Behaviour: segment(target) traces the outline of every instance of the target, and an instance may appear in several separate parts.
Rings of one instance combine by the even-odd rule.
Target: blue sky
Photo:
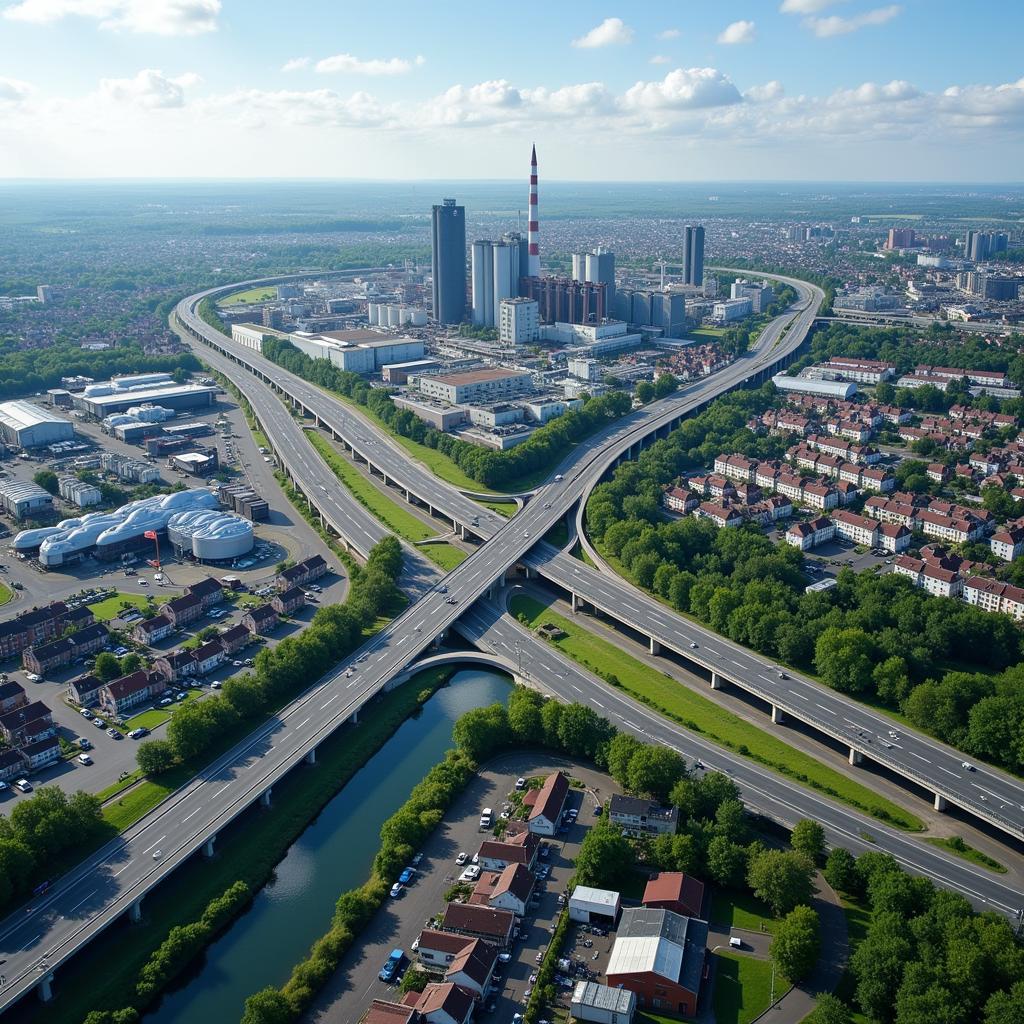
[[[1020,177],[1024,147],[1024,4],[994,0],[745,0],[579,5],[555,3],[528,5],[400,0],[377,5],[309,0],[0,0],[0,177],[261,177],[504,178],[521,176],[530,141],[537,140],[543,175],[564,179],[1012,180]]]

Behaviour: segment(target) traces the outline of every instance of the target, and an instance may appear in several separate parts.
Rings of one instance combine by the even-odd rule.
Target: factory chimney
[[[531,159],[529,199],[528,244],[528,259],[529,277],[540,277],[539,238],[538,205],[538,175],[536,149],[534,144]]]

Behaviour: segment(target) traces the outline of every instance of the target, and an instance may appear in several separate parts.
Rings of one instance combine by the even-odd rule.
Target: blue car
[[[396,979],[404,959],[404,953],[402,949],[394,949],[381,969],[379,973],[379,980],[390,983]]]
[[[415,873],[411,867],[407,867],[401,873],[398,880],[401,885],[409,885],[413,880]]]

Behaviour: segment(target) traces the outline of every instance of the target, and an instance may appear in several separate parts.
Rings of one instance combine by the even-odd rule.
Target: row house
[[[91,707],[99,703],[99,693],[103,685],[103,680],[91,673],[85,673],[70,680],[68,684],[67,693],[68,698],[80,707]]]
[[[20,655],[26,648],[58,638],[69,625],[82,627],[95,621],[93,613],[83,606],[71,611],[63,601],[56,601],[42,608],[35,608],[0,623],[0,659]]]
[[[275,583],[278,589],[283,590],[296,586],[305,586],[329,572],[326,561],[320,554],[316,554],[278,573]]]
[[[688,514],[700,505],[700,496],[691,490],[674,486],[665,490],[662,501],[665,507],[671,511],[681,514]]]
[[[761,489],[755,485],[744,483],[735,483],[733,490],[732,500],[744,505],[751,505],[760,501],[763,495]]]
[[[726,499],[732,499],[735,495],[735,485],[731,480],[724,476],[716,474],[691,477],[687,483],[692,489],[705,498]]]
[[[100,705],[111,714],[120,716],[134,708],[158,698],[167,688],[167,681],[161,673],[141,669],[111,681],[100,689]]]
[[[241,623],[254,636],[263,636],[273,631],[279,623],[279,616],[270,603],[251,608],[242,616]]]
[[[729,455],[721,454],[715,458],[714,469],[715,473],[749,484],[755,483],[755,478],[758,462],[740,454]]]
[[[102,649],[108,643],[109,631],[104,623],[93,623],[71,634],[44,644],[27,648],[22,655],[22,663],[26,670],[42,676],[51,670],[70,664],[77,659],[84,658]]]
[[[898,500],[894,497],[887,498],[878,495],[867,498],[863,510],[865,514],[882,522],[887,522],[905,526],[912,531],[918,529],[918,516],[921,510],[918,506]]]
[[[852,543],[874,548],[879,546],[879,523],[873,519],[844,510],[837,510],[832,517],[836,535]]]
[[[1019,557],[1024,549],[1024,529],[1017,527],[1009,527],[997,531],[990,539],[990,548],[995,555],[1005,561],[1012,561]]]
[[[994,580],[972,575],[963,586],[963,595],[968,604],[975,606],[985,611],[1007,614],[1019,622],[1024,616],[1024,589]]]
[[[1002,388],[1010,386],[1008,379],[1004,371],[966,369],[919,364],[915,369],[916,375],[927,375],[942,378],[948,381],[959,380],[965,377],[972,385]]]
[[[0,751],[0,781],[9,782],[24,775],[27,769],[27,763],[21,750],[5,749]]]
[[[973,481],[976,476],[975,470],[968,463],[957,463],[954,468],[953,472],[955,477],[962,480]]]
[[[963,589],[963,579],[954,571],[905,555],[901,555],[894,561],[894,573],[909,578],[915,586],[921,588],[933,596],[954,598],[961,596]]]
[[[804,436],[808,435],[813,430],[813,421],[807,417],[785,411],[776,412],[769,409],[764,415],[771,434],[795,433]]]
[[[214,638],[192,651],[196,664],[196,675],[204,675],[218,668],[224,661],[227,655],[223,646],[218,638]]]
[[[306,601],[305,593],[301,586],[292,586],[275,595],[270,602],[272,607],[278,615],[289,615],[301,608],[305,605]]]
[[[161,615],[168,619],[175,629],[179,629],[201,618],[204,614],[204,608],[201,598],[196,595],[186,594],[161,605],[159,610]]]
[[[842,375],[844,379],[850,380],[858,383],[873,384],[892,379],[895,375],[896,367],[894,363],[875,360],[850,357],[833,356],[827,361],[819,365],[823,369]]]
[[[868,466],[844,461],[834,456],[824,455],[803,446],[796,446],[787,452],[800,468],[804,468],[833,477],[863,489],[881,492],[891,491],[895,486],[895,479],[884,467]]]
[[[174,683],[196,675],[198,671],[198,664],[194,653],[190,650],[180,650],[167,653],[154,660],[153,667],[168,683]]]
[[[968,507],[954,502],[950,502],[937,498],[928,501],[927,506],[928,510],[955,517],[977,521],[987,528],[994,528],[996,524],[994,513],[979,505]]]
[[[882,457],[880,452],[876,448],[847,441],[839,438],[813,434],[806,438],[807,446],[818,451],[860,464],[873,465],[880,461]]]
[[[745,507],[742,512],[748,522],[752,522],[759,525],[768,526],[782,519],[789,518],[793,513],[793,506],[789,499],[778,495],[773,495],[765,499]]]
[[[248,645],[252,640],[252,633],[242,624],[237,624],[225,630],[217,639],[227,654],[234,654]]]
[[[910,409],[892,405],[880,405],[878,410],[883,420],[896,425],[901,425],[910,422],[913,414]]]
[[[167,615],[160,613],[136,624],[133,628],[133,637],[139,642],[148,646],[163,640],[174,632],[175,626]]]
[[[824,421],[823,425],[828,434],[860,444],[867,442],[873,436],[873,429],[867,424],[851,419],[832,419]]]
[[[697,518],[710,520],[719,528],[740,526],[743,522],[743,516],[733,507],[710,501],[705,501],[700,504],[694,514]]]
[[[36,771],[58,761],[61,755],[61,749],[57,735],[52,735],[40,738],[23,746],[20,752],[26,763],[27,771]]]
[[[926,474],[930,480],[942,484],[946,483],[950,478],[950,469],[941,463],[933,463],[927,465]]]
[[[997,473],[1004,465],[1004,461],[996,457],[991,453],[985,453],[973,452],[968,459],[968,465],[975,471],[986,476]]]
[[[28,699],[24,687],[15,681],[0,683],[0,715],[28,704]]]
[[[217,580],[211,577],[206,578],[185,588],[185,594],[199,599],[204,614],[211,609],[224,601],[223,585]]]
[[[0,736],[8,745],[20,747],[44,738],[54,736],[56,732],[51,711],[48,706],[39,701],[35,701],[7,712],[0,717]]]
[[[881,523],[879,527],[879,545],[886,551],[897,554],[909,548],[912,540],[912,532],[904,526],[890,523]]]
[[[819,545],[833,539],[835,535],[836,527],[832,520],[827,517],[819,517],[809,521],[796,523],[790,526],[785,535],[786,542],[802,551],[810,550]]]
[[[935,537],[954,543],[964,543],[979,539],[984,533],[984,526],[976,520],[969,520],[926,509],[919,512],[917,517],[920,530],[928,536]]]

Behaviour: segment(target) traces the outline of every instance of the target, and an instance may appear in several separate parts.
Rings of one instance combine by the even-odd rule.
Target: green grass
[[[770,932],[774,930],[775,923],[767,906],[750,893],[716,888],[713,892],[709,920],[712,925],[727,929],[735,927],[749,930]]]
[[[247,304],[274,300],[278,297],[276,287],[265,287],[257,287],[229,294],[217,302],[217,306],[226,306],[240,304]]]
[[[517,505],[513,502],[504,502],[481,500],[477,500],[479,504],[507,518],[513,517],[518,511]]]
[[[716,958],[713,1002],[716,1024],[749,1024],[769,1007],[772,987],[772,966],[770,962],[727,952],[717,952]],[[781,976],[775,975],[775,993],[778,998],[789,986]]]
[[[467,552],[447,542],[438,543],[424,544],[419,546],[420,551],[438,566],[446,571],[451,571],[469,556]]]
[[[718,338],[724,336],[727,332],[727,328],[717,327],[699,327],[687,333],[699,337]]]
[[[130,774],[128,778],[121,780],[109,786],[94,795],[103,803],[123,790],[128,788],[144,776],[140,769],[137,769]]]
[[[1006,873],[1007,869],[1003,864],[979,850],[969,846],[959,837],[925,837],[926,842],[953,854],[958,857],[997,873]]]
[[[102,814],[107,823],[119,832],[129,827],[160,804],[181,784],[178,780],[168,781],[157,781],[149,779],[103,808]]]
[[[89,608],[97,619],[101,621],[108,621],[119,616],[122,610],[122,605],[126,602],[144,614],[148,607],[148,600],[146,595],[123,592],[119,592],[113,596],[89,605]],[[165,593],[161,590],[161,600],[168,600],[179,595],[176,593]]]
[[[561,549],[568,543],[568,525],[564,519],[560,519],[544,536],[544,540],[553,545]]]
[[[529,626],[535,628],[544,622],[554,623],[565,631],[566,637],[552,643],[566,654],[606,679],[613,677],[625,692],[687,728],[777,772],[902,829],[917,831],[925,829],[920,819],[858,782],[751,724],[714,702],[692,691],[667,675],[653,670],[613,644],[553,611],[539,601],[524,595],[516,595],[511,602],[511,612],[517,616],[524,615]]]
[[[46,1024],[79,1024],[91,1010],[123,1007],[130,1002],[139,968],[172,928],[197,919],[209,901],[240,879],[257,892],[272,875],[273,868],[316,815],[419,706],[419,693],[443,684],[453,669],[447,668],[421,673],[399,688],[381,697],[357,727],[344,726],[318,747],[316,771],[295,770],[274,785],[272,807],[246,813],[218,837],[218,855],[211,860],[192,858],[145,898],[142,922],[130,928],[110,928],[61,969],[61,977],[55,1000],[47,1006]],[[14,1024],[33,1020],[34,1005],[26,999],[24,1014],[12,1013]]]
[[[11,601],[14,595],[13,589],[4,583],[0,582],[0,606],[4,605]]]

